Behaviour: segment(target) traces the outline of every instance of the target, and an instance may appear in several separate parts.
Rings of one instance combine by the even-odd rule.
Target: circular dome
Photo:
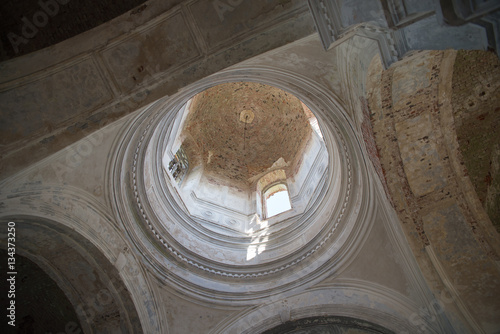
[[[159,275],[187,292],[212,298],[219,296],[222,302],[251,301],[291,289],[296,283],[305,286],[341,262],[337,259],[350,235],[353,219],[359,212],[357,196],[352,186],[358,176],[353,170],[349,146],[336,126],[319,127],[315,116],[296,96],[278,88],[254,82],[228,82],[205,89],[193,88],[194,92],[185,91],[173,98],[157,102],[142,112],[132,123],[129,131],[122,138],[122,155],[114,169],[114,190],[117,194],[116,209],[134,243]],[[288,194],[290,208],[274,215],[265,209],[285,190]],[[252,278],[252,286],[244,282]]]
[[[316,119],[311,111],[294,96],[280,89],[258,83],[238,82],[218,85],[198,94],[187,102],[179,112],[168,133],[163,161],[170,193],[178,194],[177,200],[180,207],[199,224],[223,236],[242,239],[252,237],[254,244],[258,242],[255,237],[258,233],[265,239],[292,224],[317,200],[326,177],[328,154]],[[258,256],[250,251],[245,258],[232,252],[232,261],[226,251],[224,261],[235,264],[263,262],[265,258],[271,259],[269,249],[266,256]],[[265,245],[261,244],[257,248],[264,249]]]
[[[189,102],[189,107],[183,112],[188,114],[179,135],[186,144],[186,151],[189,161],[202,165],[205,174],[217,182],[245,191],[276,164],[279,159],[283,159],[288,177],[294,175],[300,166],[302,154],[312,133],[311,122],[315,119],[312,113],[294,96],[278,88],[258,83],[246,82],[237,82],[218,85],[198,94]]]
[[[296,97],[278,88],[258,83],[246,82],[236,82],[214,86],[196,95],[185,104],[178,113],[175,120],[159,141],[166,149],[157,148],[165,152],[162,159],[167,193],[182,212],[183,219],[171,218],[176,221],[175,241],[191,252],[208,261],[214,261],[220,264],[243,267],[272,263],[301,249],[317,236],[327,223],[326,219],[313,219],[327,178],[328,153],[313,113]],[[168,232],[169,226],[160,222],[156,227],[161,236]],[[155,206],[153,210],[165,217],[169,214],[159,206]],[[154,198],[156,203],[162,198]]]

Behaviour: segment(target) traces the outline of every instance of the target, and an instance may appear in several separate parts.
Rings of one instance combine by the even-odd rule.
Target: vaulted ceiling
[[[133,9],[131,15],[138,14],[147,7],[146,0],[105,0],[97,2],[61,0],[53,1],[24,0],[20,1],[7,0],[0,2],[0,41],[4,46],[3,51],[0,55],[0,61],[18,57],[48,47],[96,27],[117,17]],[[166,2],[172,7],[181,2],[181,0],[170,0]],[[10,47],[13,40],[17,47]]]
[[[152,0],[102,1],[98,3],[61,0],[24,0],[19,2],[5,1],[0,4],[0,126],[2,133],[0,148],[0,172],[3,177],[13,174],[118,119],[161,98],[175,94],[178,90],[222,69],[314,33],[314,24],[306,1],[301,0],[219,1]],[[11,41],[8,36],[13,34],[17,36]]]
[[[213,87],[195,96],[181,136],[185,139],[185,144],[190,162],[196,161],[203,165],[204,171],[208,175],[230,182],[245,183],[251,184],[257,178],[273,167],[285,168],[288,177],[292,176],[295,168],[300,162],[303,151],[311,134],[309,119],[313,114],[307,115],[299,99],[289,93],[275,87],[251,82],[237,82],[223,84]]]

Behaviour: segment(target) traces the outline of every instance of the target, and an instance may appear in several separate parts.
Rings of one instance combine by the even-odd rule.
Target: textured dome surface
[[[186,148],[189,160],[203,164],[205,173],[224,183],[229,183],[242,187],[252,183],[282,158],[281,164],[286,164],[286,173],[289,177],[294,175],[294,171],[300,163],[301,154],[311,134],[309,118],[313,114],[307,115],[300,100],[291,94],[278,88],[258,83],[246,82],[219,84],[195,96],[181,136],[186,139]]]

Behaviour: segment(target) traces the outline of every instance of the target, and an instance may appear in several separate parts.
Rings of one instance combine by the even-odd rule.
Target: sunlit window
[[[281,183],[275,185],[271,187],[265,192],[264,197],[265,201],[266,217],[268,218],[282,213],[291,209],[291,205],[288,190],[286,185]]]

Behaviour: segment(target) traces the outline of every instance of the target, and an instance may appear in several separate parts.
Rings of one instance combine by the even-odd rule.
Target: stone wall
[[[385,71],[374,61],[371,66],[368,93],[373,129],[381,163],[394,207],[400,219],[409,242],[424,274],[437,294],[445,288],[451,291],[461,314],[476,331],[479,327],[487,332],[499,324],[496,315],[500,309],[500,303],[492,297],[500,295],[500,283],[491,277],[498,277],[498,236],[490,220],[477,204],[477,194],[466,186],[470,183],[458,147],[455,126],[460,127],[461,118],[454,122],[451,110],[452,92],[451,77],[456,75],[452,67],[456,52],[426,51],[413,54]],[[458,144],[480,135],[470,125],[466,138],[459,139]],[[378,88],[372,84],[380,79]],[[492,132],[490,139],[494,140],[496,135]],[[460,55],[456,66],[460,66]]]
[[[389,200],[393,205],[391,198],[389,190],[387,184],[384,171],[380,162],[380,158],[375,138],[371,121],[371,113],[367,101],[364,99],[362,99],[363,116],[363,121],[361,124],[361,130],[366,150],[367,150],[368,156],[384,188],[384,190]]]
[[[481,203],[498,231],[500,231],[500,130],[500,75],[500,63],[497,56],[493,53],[488,53],[477,51],[458,51],[454,67],[452,105],[460,151],[466,169]]]
[[[101,290],[113,292],[138,312],[124,310],[122,318],[146,333],[260,333],[286,322],[324,315],[350,317],[377,324],[397,333],[443,333],[492,332],[498,314],[496,272],[491,268],[495,257],[485,252],[471,231],[469,217],[476,217],[475,209],[463,214],[461,204],[472,205],[462,187],[455,163],[457,152],[431,165],[443,167],[424,176],[444,181],[453,193],[433,206],[439,186],[422,195],[423,185],[407,180],[407,174],[419,175],[418,160],[404,160],[404,149],[415,146],[426,152],[448,152],[448,125],[452,117],[451,108],[442,101],[441,93],[451,94],[452,52],[424,52],[404,60],[385,72],[379,59],[372,62],[367,88],[367,103],[358,109],[367,67],[373,57],[366,50],[377,42],[358,43],[361,37],[354,37],[328,52],[323,52],[319,39],[314,35],[204,79],[175,96],[153,105],[162,111],[175,110],[196,93],[218,83],[245,80],[271,84],[289,91],[308,104],[318,117],[330,156],[327,173],[329,183],[323,200],[312,219],[324,219],[330,225],[277,225],[276,234],[260,235],[254,241],[226,237],[245,257],[228,264],[229,247],[222,247],[210,231],[198,238],[199,232],[180,234],[193,229],[194,224],[181,225],[174,209],[158,214],[150,209],[151,204],[161,203],[165,180],[155,161],[163,140],[158,134],[171,123],[159,121],[159,110],[143,110],[101,130],[98,138],[91,136],[3,181],[0,188],[0,216],[9,218],[27,215],[34,218],[26,226],[65,227],[56,242],[35,230],[19,244],[19,250],[35,244],[32,253],[43,253],[51,264],[63,268],[69,279],[82,272],[91,274],[94,267],[103,279],[89,288],[89,276],[75,279],[80,290],[74,295],[91,298],[80,303],[90,312]],[[374,177],[373,169],[365,169],[369,159],[363,156],[361,132],[364,136],[370,157],[387,184],[388,193],[403,222],[403,229]],[[67,261],[70,246],[62,248],[69,237],[79,241],[77,249],[87,253],[83,258],[98,262],[77,271],[73,261]],[[255,241],[266,247],[261,254],[266,265],[254,266],[247,258],[256,247]],[[430,107],[413,114],[409,111],[399,115],[395,104],[412,109],[407,102],[417,100]],[[418,116],[422,122],[432,120],[433,129],[408,130]],[[326,163],[310,169],[319,178],[327,167]],[[451,330],[470,318],[471,330]],[[477,233],[489,238],[484,224],[478,224]],[[412,139],[429,132],[427,143]],[[345,59],[352,59],[352,67],[346,71]],[[418,267],[407,244],[407,239],[418,261]],[[42,247],[48,241],[61,247]],[[445,304],[446,316],[442,314],[441,301]],[[98,249],[91,254],[92,244]],[[425,233],[417,233],[418,225]]]

